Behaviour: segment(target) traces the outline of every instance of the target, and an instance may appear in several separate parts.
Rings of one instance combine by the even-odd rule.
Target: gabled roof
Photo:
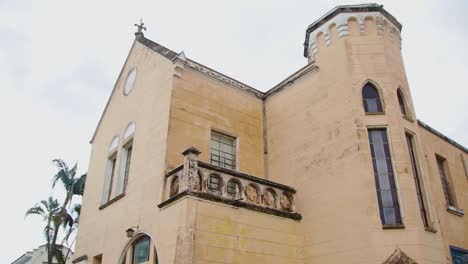
[[[247,93],[261,100],[265,100],[269,97],[279,92],[292,84],[304,76],[319,69],[319,67],[312,62],[301,68],[267,91],[263,92],[208,67],[185,57],[184,52],[178,53],[143,36],[143,34],[136,34],[135,40],[116,81],[113,89],[98,123],[91,140],[90,143],[92,143],[95,137],[101,122],[116,88],[117,84],[121,77],[123,69],[127,62],[130,54],[136,42],[140,43],[155,52],[173,62],[182,59],[187,67],[215,80],[219,81],[229,86]],[[436,130],[418,119],[418,124],[422,127],[460,149],[466,153],[468,153],[468,149],[451,139]],[[373,4],[366,4],[368,5],[339,6],[329,12],[328,16],[333,14],[339,10],[346,9],[346,11],[365,8],[369,9],[370,7],[385,11],[381,5]],[[313,29],[316,22],[315,22],[309,26],[308,30]],[[320,18],[319,21],[326,18]]]
[[[146,38],[143,36],[139,37],[137,37],[136,40],[137,41],[147,47],[159,54],[163,56],[172,61],[173,60],[178,56],[178,53],[175,52],[151,40]]]

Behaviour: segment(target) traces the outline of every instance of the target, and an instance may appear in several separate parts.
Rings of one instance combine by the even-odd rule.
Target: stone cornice
[[[264,99],[266,99],[270,96],[275,94],[281,91],[287,87],[293,84],[293,83],[301,78],[307,74],[314,71],[318,70],[319,68],[318,66],[312,63],[309,63],[285,79],[275,86],[269,90],[264,94]]]
[[[227,76],[210,68],[192,60],[187,59],[185,66],[200,73],[230,86],[237,89],[255,96],[260,99],[263,99],[264,93],[254,88],[234,79]]]
[[[464,152],[464,153],[468,153],[468,149],[462,145],[458,143],[441,133],[427,124],[421,121],[422,120],[417,120],[419,126],[423,128],[442,139],[454,146],[458,148]]]
[[[289,212],[272,209],[252,204],[247,203],[239,200],[228,199],[221,197],[208,193],[202,193],[185,190],[170,198],[157,205],[160,209],[164,208],[185,197],[194,197],[205,200],[221,203],[235,207],[248,209],[254,211],[272,215],[280,217],[287,218],[298,221],[302,220],[302,215],[296,212]]]

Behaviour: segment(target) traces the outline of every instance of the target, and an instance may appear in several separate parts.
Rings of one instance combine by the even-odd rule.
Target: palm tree
[[[52,179],[52,186],[54,187],[60,181],[62,185],[66,192],[66,195],[61,207],[60,215],[61,217],[61,223],[65,226],[69,225],[70,229],[73,225],[73,217],[67,212],[67,208],[71,203],[74,195],[83,195],[86,174],[76,178],[77,164],[75,164],[71,169],[67,165],[63,160],[59,159],[54,159],[53,162],[55,166],[59,169]],[[62,251],[58,249],[56,244],[60,226],[59,224],[54,230],[51,243],[51,248],[53,252]],[[52,259],[49,255],[48,263],[52,263]]]
[[[76,240],[76,235],[73,240],[69,245],[68,241],[72,233],[78,229],[79,222],[81,211],[81,204],[75,204],[72,208],[71,214],[74,216],[73,222],[73,226],[69,227],[65,236],[62,241],[62,248],[65,243],[66,243],[68,248],[67,252],[64,258],[65,260],[69,258],[68,257],[71,251],[71,249]]]
[[[51,242],[52,234],[56,229],[57,231],[60,224],[60,218],[59,213],[61,212],[61,208],[59,204],[58,200],[50,196],[47,200],[42,200],[34,206],[26,211],[25,217],[32,215],[37,215],[41,216],[46,223],[47,223],[44,229],[44,233],[47,243],[47,251],[49,263],[51,263],[54,255],[54,251],[51,246]]]

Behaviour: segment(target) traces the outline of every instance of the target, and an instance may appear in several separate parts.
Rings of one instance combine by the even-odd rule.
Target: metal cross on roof
[[[145,25],[144,24],[141,18],[140,20],[140,24],[134,24],[134,27],[135,25],[138,29],[138,32],[141,33],[142,33],[142,30],[145,30],[146,32],[147,28],[143,26]]]

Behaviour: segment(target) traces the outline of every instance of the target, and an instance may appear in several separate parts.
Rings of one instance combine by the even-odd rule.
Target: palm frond
[[[73,187],[72,193],[75,195],[78,195],[83,196],[85,186],[86,178],[87,174],[83,174],[85,175],[80,176],[76,181]]]
[[[68,171],[71,177],[72,178],[74,178],[75,177],[78,166],[78,165],[76,162],[75,165]]]
[[[74,220],[72,216],[68,213],[65,211],[62,216],[62,225],[65,227],[72,227],[74,222]]]
[[[25,214],[25,218],[30,215],[39,215],[43,217],[47,216],[43,209],[40,205],[36,205],[33,207],[28,209]]]
[[[61,159],[54,159],[52,162],[53,164],[61,170],[63,170],[68,171],[68,167],[66,163]]]

